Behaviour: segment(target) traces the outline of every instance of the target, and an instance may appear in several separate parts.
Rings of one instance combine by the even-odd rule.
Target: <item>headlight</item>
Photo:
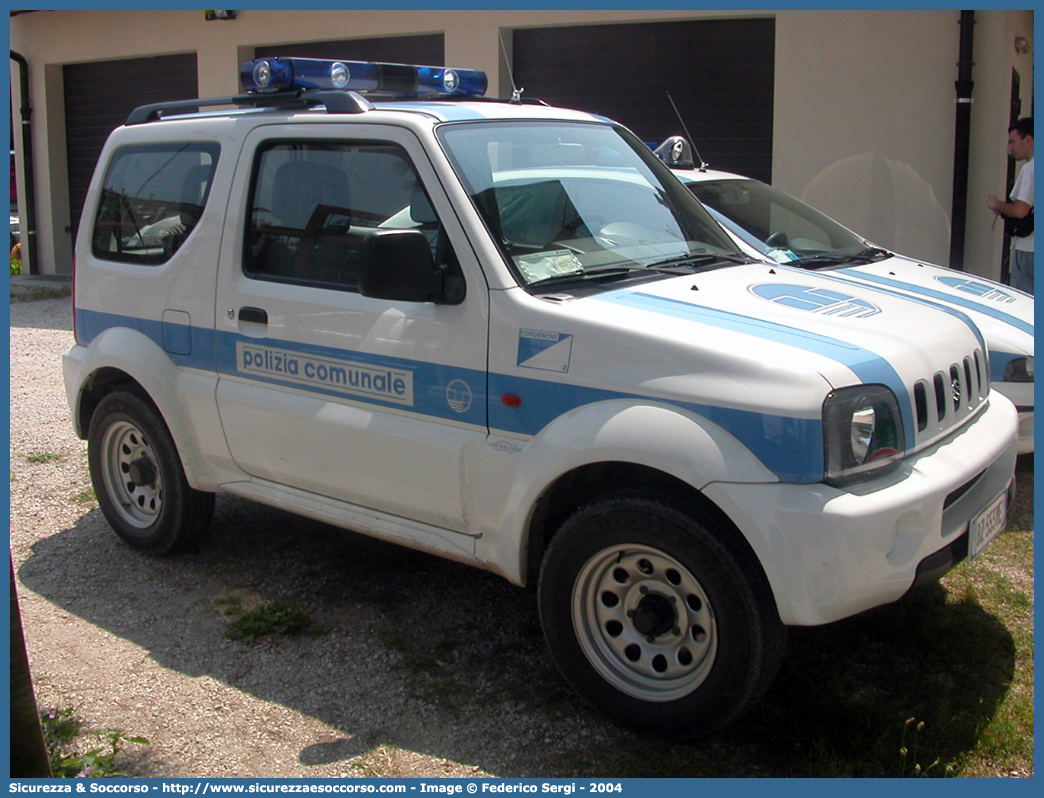
[[[824,440],[826,467],[824,481],[837,485],[877,475],[894,466],[902,459],[905,445],[901,416],[897,400],[889,389],[878,384],[845,388],[830,393],[824,403]]]
[[[1003,380],[1007,382],[1034,382],[1034,358],[1031,356],[1012,359],[1007,364],[1004,371]]]

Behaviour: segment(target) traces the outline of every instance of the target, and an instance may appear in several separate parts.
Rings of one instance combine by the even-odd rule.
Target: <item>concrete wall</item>
[[[883,246],[948,266],[953,194],[956,77],[959,48],[959,11],[915,11],[799,11],[780,13],[777,20],[777,62],[773,182]],[[1012,67],[1022,75],[1023,116],[1032,113],[1033,55],[1017,56],[1013,41],[1018,34],[1033,40],[1033,12],[979,11],[975,13],[973,81],[965,269],[991,278],[999,276],[1001,229],[990,230],[994,217],[984,206],[986,194],[1003,192]]]
[[[775,114],[773,156],[774,183],[822,209],[879,244],[933,262],[948,263],[953,174],[954,102],[959,40],[958,11],[702,11],[563,10],[417,11],[240,11],[236,21],[205,21],[203,11],[55,11],[24,14],[11,19],[11,48],[28,58],[31,70],[40,262],[42,272],[68,272],[72,255],[65,160],[62,64],[87,61],[196,51],[201,96],[237,93],[238,67],[254,46],[301,41],[444,32],[446,63],[487,70],[496,93],[506,97],[511,85],[501,48],[510,49],[512,28],[772,15],[776,20]],[[977,11],[976,15],[971,160],[965,269],[984,276],[998,277],[1002,239],[983,203],[987,193],[1003,193],[1011,70],[1015,67],[1022,76],[1023,116],[1032,113],[1033,67],[1033,11]],[[1032,46],[1028,56],[1015,53],[1014,37],[1025,36]],[[17,71],[12,61],[12,87],[17,98]]]

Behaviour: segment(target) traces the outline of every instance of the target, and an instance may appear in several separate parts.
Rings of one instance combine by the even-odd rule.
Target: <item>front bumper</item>
[[[918,564],[914,581],[911,585],[910,590],[937,581],[954,567],[968,557],[970,542],[970,531],[958,537],[942,549],[925,558]],[[1014,477],[1009,484],[1005,503],[1009,507],[1014,500],[1016,493],[1016,481]]]
[[[822,625],[901,598],[929,570],[937,570],[929,559],[950,548],[949,559],[961,553],[960,537],[966,538],[970,522],[985,506],[1012,486],[1018,445],[1016,437],[1017,419],[1015,408],[1008,400],[993,391],[988,407],[955,435],[905,460],[898,470],[879,479],[842,490],[825,485],[715,483],[704,490],[734,521],[758,554],[774,593],[781,620],[788,625]],[[920,578],[917,568],[928,559]]]

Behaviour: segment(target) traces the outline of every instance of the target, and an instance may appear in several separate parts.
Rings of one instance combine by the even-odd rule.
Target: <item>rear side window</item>
[[[443,230],[407,153],[398,145],[386,142],[273,141],[260,150],[255,163],[250,205],[251,215],[244,252],[244,272],[257,279],[299,283],[338,290],[357,290],[360,256],[366,234],[379,229],[420,229],[428,238],[437,264],[445,266],[455,263]]]
[[[92,253],[100,259],[147,265],[163,264],[179,249],[199,221],[205,206],[220,147],[210,142],[174,142],[122,147],[115,152],[107,170],[93,230]]]

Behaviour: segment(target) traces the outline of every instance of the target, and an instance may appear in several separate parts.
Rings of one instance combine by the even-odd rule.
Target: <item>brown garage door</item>
[[[170,100],[191,99],[198,96],[196,55],[188,54],[64,65],[63,70],[65,94],[66,132],[72,227],[74,237],[90,180],[99,154],[109,133],[124,122],[129,112],[139,105]]]
[[[617,120],[634,130],[644,141],[658,143],[669,136],[684,133],[669,99],[674,101],[702,157],[713,167],[771,182],[775,20],[771,19],[739,19],[545,28],[516,30],[513,35],[513,74],[515,85],[524,88],[524,97],[539,97],[553,104],[595,112]]]
[[[429,65],[444,65],[444,38],[442,34],[431,35],[387,37],[266,46],[255,48],[255,57],[294,56],[312,58],[321,58]]]

